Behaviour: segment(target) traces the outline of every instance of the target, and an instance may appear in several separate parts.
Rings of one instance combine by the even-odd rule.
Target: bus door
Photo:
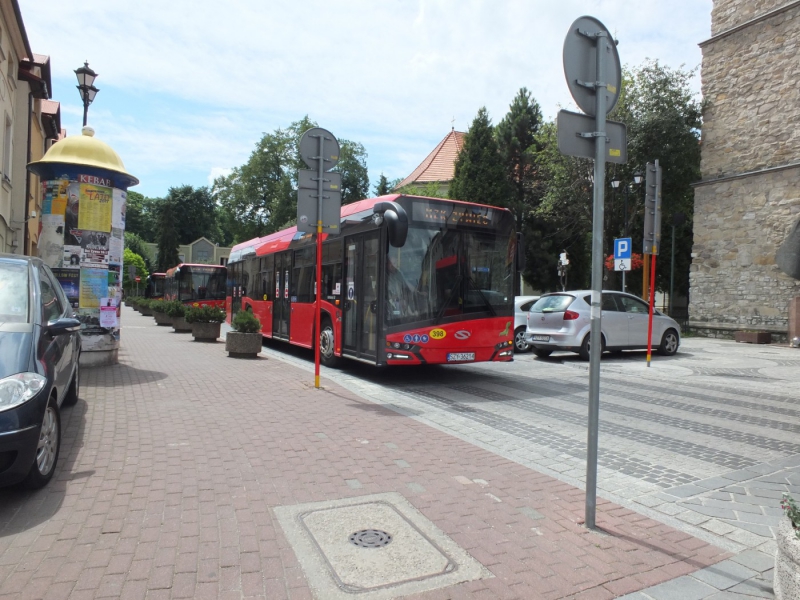
[[[228,281],[230,282],[231,296],[231,316],[232,318],[237,314],[241,307],[241,297],[239,292],[239,288],[242,279],[243,263],[239,262],[228,268]]]
[[[343,334],[343,353],[357,358],[376,359],[378,335],[379,265],[379,231],[345,238]]]
[[[291,262],[291,252],[284,252],[275,255],[275,271],[274,275],[275,285],[275,298],[273,304],[273,337],[288,340],[289,336],[290,313],[291,307],[289,294],[290,284]]]

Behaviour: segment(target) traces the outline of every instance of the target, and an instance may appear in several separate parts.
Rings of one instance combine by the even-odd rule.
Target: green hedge
[[[225,311],[219,308],[211,306],[202,306],[195,308],[191,308],[186,311],[185,320],[189,323],[221,323],[225,321],[226,315]]]
[[[231,325],[234,331],[242,333],[257,333],[261,331],[261,323],[250,311],[244,310],[240,310],[232,320]]]

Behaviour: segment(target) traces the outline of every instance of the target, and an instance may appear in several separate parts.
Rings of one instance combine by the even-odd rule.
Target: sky
[[[634,67],[651,58],[674,68],[698,68],[702,57],[698,43],[710,37],[711,0],[374,0],[113,0],[18,0],[32,51],[51,56],[53,99],[61,103],[62,126],[69,135],[80,135],[83,111],[74,71],[86,61],[99,74],[95,84],[100,90],[89,110],[88,122],[96,131],[96,137],[114,147],[126,166],[142,183],[133,189],[149,197],[163,197],[173,185],[209,186],[215,178],[246,162],[263,134],[285,127],[307,115],[338,138],[361,142],[366,149],[371,189],[383,172],[389,180],[406,177],[451,129],[467,131],[479,108],[485,105],[495,125],[502,119],[519,88],[528,87],[549,121],[563,108],[577,110],[566,85],[562,61],[563,41],[572,21],[586,14],[597,18],[617,37],[621,64]],[[700,93],[699,67],[692,87]]]

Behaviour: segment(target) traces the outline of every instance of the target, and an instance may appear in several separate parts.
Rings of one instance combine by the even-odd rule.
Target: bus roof
[[[186,267],[197,267],[225,269],[227,267],[220,265],[207,264],[199,263],[181,263],[169,269],[164,275],[167,276],[172,276],[176,269]]]
[[[286,249],[298,235],[306,235],[298,232],[296,226],[291,227],[262,237],[252,239],[233,246],[229,259],[230,263],[237,262],[250,255],[262,256]],[[508,209],[481,204],[449,199],[400,194],[390,194],[383,196],[361,200],[341,207],[341,217],[344,218],[371,209],[377,202],[393,202],[402,197],[409,197],[430,200],[452,202],[458,204],[477,206],[503,210]],[[327,234],[323,234],[323,239],[327,238]]]

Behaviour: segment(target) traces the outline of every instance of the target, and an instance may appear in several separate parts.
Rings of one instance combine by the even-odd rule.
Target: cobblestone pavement
[[[775,551],[774,532],[781,514],[780,497],[784,491],[800,496],[800,350],[778,346],[760,346],[689,337],[676,357],[654,357],[649,369],[641,352],[604,357],[602,365],[598,493],[605,498],[743,556],[752,580],[720,589],[771,598],[771,558]],[[585,450],[588,385],[588,364],[565,352],[544,360],[521,354],[512,364],[432,367],[407,376],[404,372],[379,373],[364,366],[350,365],[339,372],[326,372],[334,380],[365,397],[505,457],[581,488],[585,479]],[[266,352],[305,369],[311,369],[308,355],[273,345]]]
[[[654,599],[702,597],[698,593],[758,584],[758,576],[769,578],[769,565],[757,550],[730,555],[748,544],[695,525],[688,534],[681,513],[702,515],[696,508],[710,501],[711,486],[691,495],[685,486],[787,457],[786,449],[711,437],[710,432],[680,436],[674,426],[656,419],[678,416],[674,409],[613,397],[607,400],[654,415],[649,422],[636,415],[604,416],[603,447],[618,454],[602,467],[597,533],[583,528],[581,445],[579,387],[585,384],[585,372],[567,363],[521,360],[513,365],[380,373],[353,368],[323,374],[324,391],[313,390],[308,355],[267,349],[259,360],[227,359],[223,344],[194,344],[187,335],[174,334],[125,308],[121,362],[118,366],[85,370],[80,403],[63,411],[63,450],[55,479],[41,491],[0,490],[0,596],[6,598],[314,598],[314,593],[272,508],[393,492],[402,494],[420,513],[487,568],[493,576],[415,595],[419,599],[478,598],[608,599],[645,590]],[[681,412],[681,418],[792,444],[792,433],[753,424]],[[762,488],[742,478],[725,485],[731,503]],[[734,388],[713,391],[709,375],[694,375],[708,386],[684,386],[717,397],[746,398]],[[657,389],[658,378],[614,374],[620,385],[640,380]],[[708,543],[709,536],[729,542],[727,549]],[[628,363],[607,363],[604,370],[627,369]],[[681,508],[677,517],[664,512],[666,505]],[[760,411],[737,408],[736,412],[758,417]],[[792,403],[764,400],[778,409]],[[754,472],[753,481],[776,473]],[[626,438],[635,431],[646,431],[645,437]],[[574,388],[555,386],[556,378]],[[795,422],[784,414],[775,421]]]

